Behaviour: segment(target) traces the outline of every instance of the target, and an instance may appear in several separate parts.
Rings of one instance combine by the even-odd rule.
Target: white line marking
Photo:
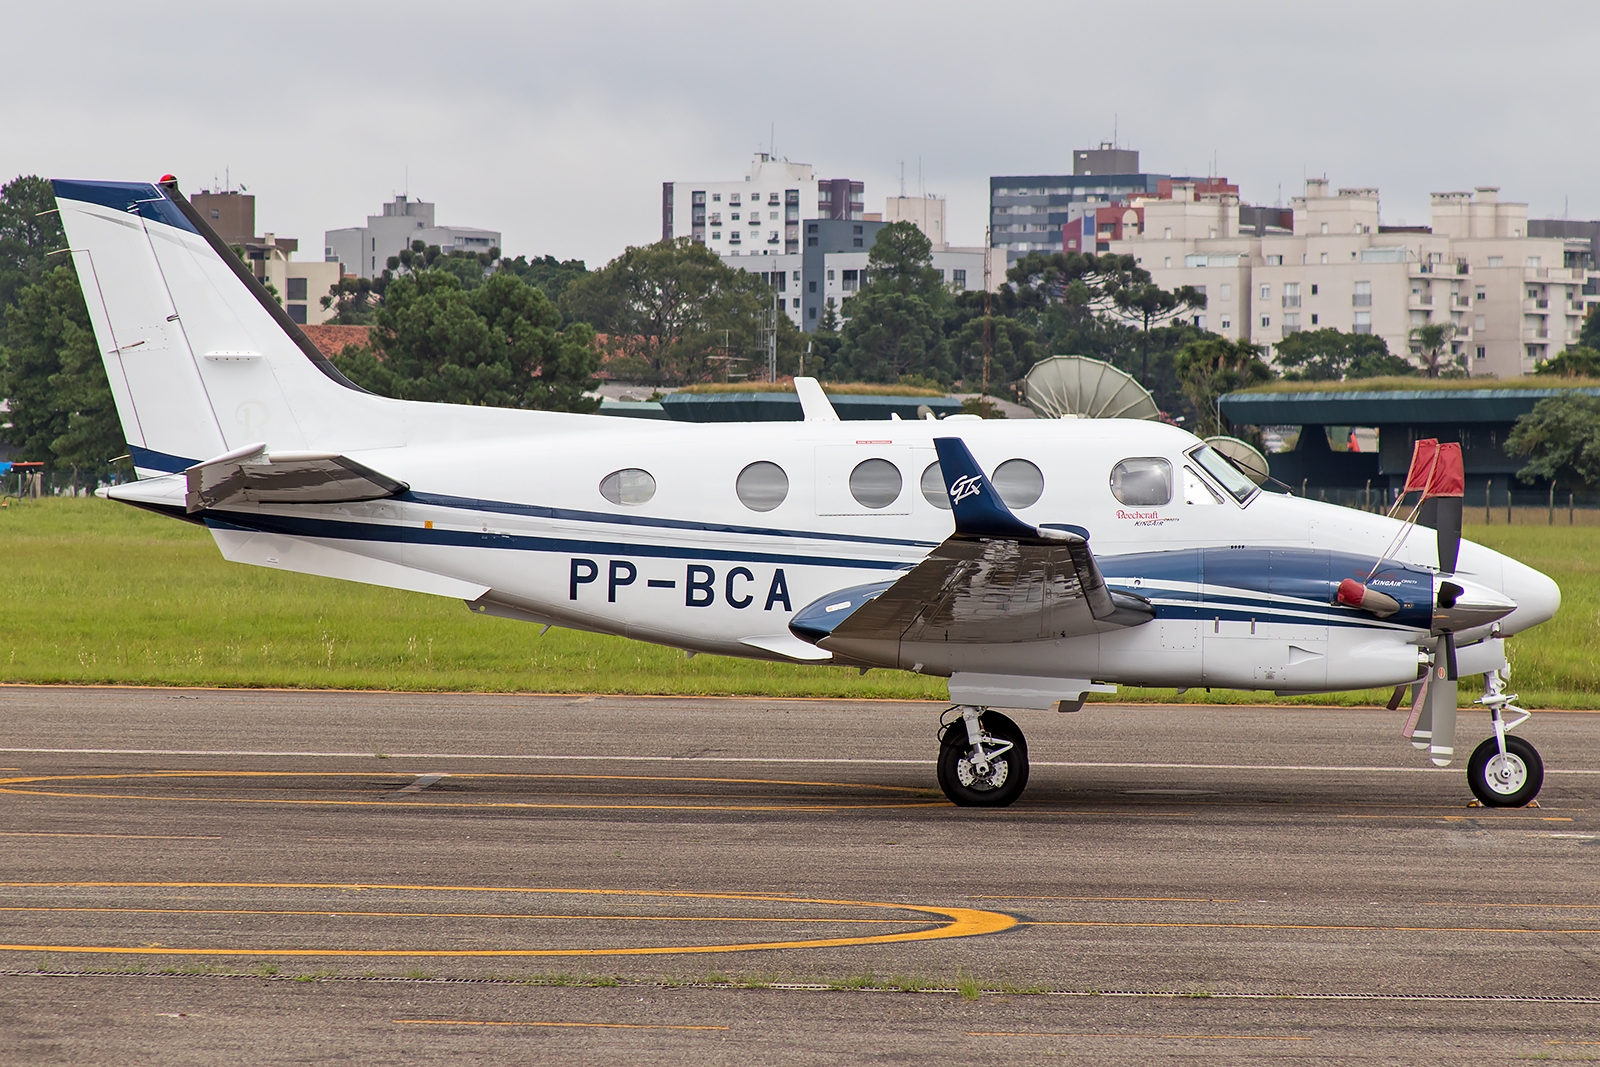
[[[383,758],[421,760],[654,762],[687,763],[931,766],[935,760],[919,759],[779,757],[652,756],[596,754],[562,755],[386,752]],[[1313,765],[1225,764],[1165,762],[1069,761],[1032,761],[1032,767],[1132,769],[1402,773],[1460,773],[1461,767]],[[345,751],[115,749],[42,748],[0,748],[0,753],[94,755],[359,759],[367,760],[378,758],[376,753]],[[1546,775],[1600,775],[1600,769],[1547,769]]]

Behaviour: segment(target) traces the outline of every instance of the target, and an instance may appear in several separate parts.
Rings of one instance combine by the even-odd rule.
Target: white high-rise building
[[[1326,180],[1313,178],[1292,202],[1292,229],[1260,227],[1241,233],[1239,199],[1232,195],[1198,196],[1193,186],[1175,182],[1171,200],[1134,199],[1125,210],[1121,239],[1110,241],[1109,252],[1133,256],[1163,289],[1192,284],[1207,295],[1207,307],[1194,316],[1197,325],[1235,339],[1249,340],[1269,350],[1294,331],[1328,328],[1382,336],[1393,354],[1413,352],[1412,329],[1431,323],[1453,326],[1453,347],[1471,373],[1510,377],[1526,373],[1577,341],[1585,310],[1584,284],[1598,273],[1587,268],[1588,241],[1528,235],[1527,204],[1500,201],[1496,187],[1432,194],[1432,226],[1381,226],[1376,188],[1344,188],[1331,195]]]
[[[365,226],[325,231],[325,260],[340,262],[344,273],[370,278],[380,275],[387,265],[387,260],[418,240],[429,246],[437,245],[445,252],[458,251],[480,253],[501,247],[501,232],[471,227],[435,225],[435,204],[429,202],[413,201],[402,195],[383,205],[381,215],[367,217]]]
[[[663,182],[662,240],[686,237],[709,247],[720,256],[779,255],[799,252],[801,245],[801,222],[818,219],[862,220],[863,183],[844,179],[816,180],[811,165],[792,163],[765,153],[756,153],[747,175],[740,181]]]

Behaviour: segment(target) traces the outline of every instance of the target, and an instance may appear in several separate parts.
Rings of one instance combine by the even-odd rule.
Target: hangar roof
[[[1530,411],[1540,399],[1574,393],[1600,397],[1600,386],[1541,388],[1458,388],[1370,391],[1347,389],[1291,391],[1254,391],[1227,393],[1219,399],[1222,414],[1235,425],[1345,425],[1510,423]]]

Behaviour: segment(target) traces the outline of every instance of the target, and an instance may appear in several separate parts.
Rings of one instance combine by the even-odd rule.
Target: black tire
[[[963,783],[962,777],[972,778],[970,764],[963,768],[969,757],[969,748],[964,720],[958,718],[948,725],[942,734],[937,767],[938,782],[945,795],[959,807],[1004,807],[1014,803],[1021,795],[1027,784],[1029,769],[1026,742],[1022,731],[1011,719],[997,712],[985,711],[980,720],[983,732],[991,738],[1012,743],[1013,747],[995,759],[989,779]],[[1001,778],[999,784],[993,784],[995,778]]]
[[[1499,746],[1492,736],[1475,749],[1469,761],[1467,770],[1469,785],[1474,795],[1483,805],[1491,807],[1519,807],[1527,805],[1537,796],[1542,786],[1544,771],[1541,758],[1533,745],[1520,737],[1510,736],[1505,739],[1509,766],[1499,765]]]

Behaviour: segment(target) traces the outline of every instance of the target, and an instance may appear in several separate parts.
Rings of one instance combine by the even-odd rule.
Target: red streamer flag
[[[1403,492],[1421,491],[1425,497],[1459,497],[1464,495],[1464,467],[1460,444],[1456,442],[1440,442],[1436,439],[1420,439],[1415,442],[1413,456]]]

